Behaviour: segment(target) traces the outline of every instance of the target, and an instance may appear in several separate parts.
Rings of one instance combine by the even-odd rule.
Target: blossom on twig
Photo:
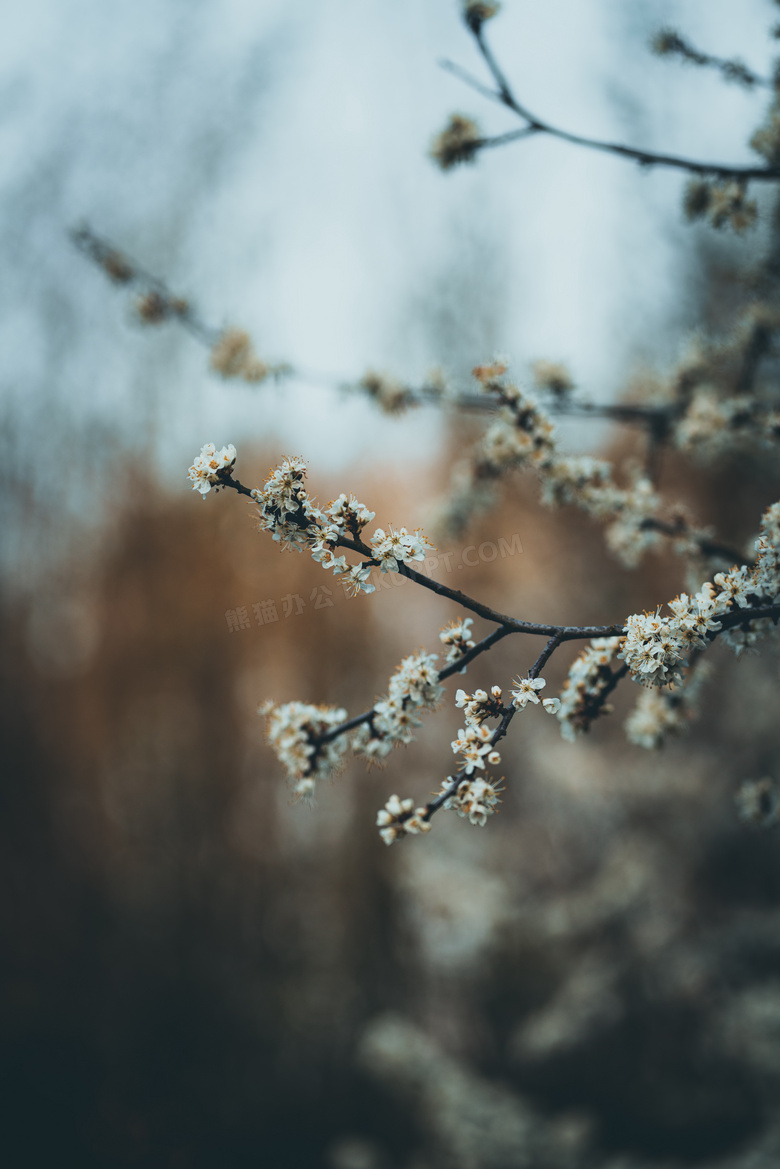
[[[484,827],[488,816],[495,813],[500,802],[499,789],[496,784],[482,776],[470,777],[466,776],[457,785],[454,790],[443,802],[443,809],[456,811],[459,816],[469,819],[470,823],[476,826]],[[448,777],[444,785],[444,791],[454,782],[453,777]]]
[[[450,117],[446,127],[436,136],[431,145],[430,156],[444,172],[459,164],[473,161],[479,148],[482,139],[478,126],[473,120],[458,113],[453,113]]]
[[[376,823],[380,830],[380,836],[388,846],[405,834],[414,835],[431,831],[431,822],[425,818],[425,808],[420,807],[415,810],[414,801],[409,798],[402,800],[396,795],[392,795],[386,802],[385,807],[378,812]]]
[[[437,656],[423,651],[404,658],[391,677],[387,695],[375,704],[370,721],[359,728],[353,738],[353,751],[373,761],[384,758],[398,744],[412,742],[415,730],[421,724],[417,713],[436,708],[443,692],[436,666]]]
[[[475,647],[475,643],[471,638],[471,626],[473,622],[472,617],[449,622],[439,633],[439,639],[446,648],[446,664],[453,664],[470,649]],[[459,673],[466,673],[466,666]]]
[[[188,471],[188,475],[193,484],[193,489],[201,493],[203,497],[214,487],[218,487],[224,475],[229,474],[235,464],[237,453],[235,446],[231,444],[223,447],[218,451],[213,443],[207,443],[201,449],[200,455],[196,457]]]
[[[316,779],[330,777],[341,765],[347,744],[342,738],[323,743],[316,742],[324,732],[341,723],[346,717],[346,711],[340,708],[295,702],[279,705],[269,702],[259,708],[259,713],[267,719],[267,739],[294,784],[293,790],[296,797],[311,797],[314,793]]]

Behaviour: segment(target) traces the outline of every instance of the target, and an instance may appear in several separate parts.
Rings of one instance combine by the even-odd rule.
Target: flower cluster
[[[164,323],[173,316],[183,316],[187,314],[189,307],[186,300],[165,295],[155,289],[150,289],[138,297],[134,305],[134,309],[139,321],[146,325],[158,325]]]
[[[762,517],[759,536],[755,542],[757,557],[754,567],[743,566],[733,568],[728,574],[715,574],[712,585],[705,586],[712,590],[724,612],[760,604],[768,605],[780,603],[780,502],[769,507]],[[745,650],[750,651],[763,635],[777,628],[770,618],[747,620],[723,633],[723,639],[734,651],[737,656]]]
[[[496,685],[491,688],[490,695],[482,689],[477,689],[472,695],[468,695],[464,690],[458,689],[456,693],[456,707],[464,709],[464,716],[470,725],[479,725],[487,719],[500,717],[504,712],[502,700],[502,688]]]
[[[534,381],[539,388],[549,392],[559,399],[563,399],[574,390],[574,382],[568,368],[561,363],[544,360],[537,360],[533,365]]]
[[[552,506],[576,505],[596,519],[608,522],[607,544],[626,566],[634,568],[643,553],[658,544],[662,538],[654,524],[662,502],[643,472],[629,467],[627,486],[616,485],[610,463],[585,456],[566,456],[559,451],[551,420],[539,402],[506,379],[507,366],[502,359],[473,370],[481,391],[499,406],[499,418],[489,428],[476,447],[469,465],[460,472],[461,482],[452,494],[444,523],[452,534],[462,531],[476,511],[492,503],[492,494],[485,491],[485,483],[512,469],[533,468],[540,477],[542,502]],[[559,396],[568,391],[567,372],[545,363],[540,375],[549,387],[555,384]]]
[[[429,154],[442,170],[448,170],[460,163],[473,161],[482,139],[479,129],[474,121],[460,114],[456,113],[451,115],[446,127],[432,142]]]
[[[547,468],[548,472],[542,481],[541,497],[543,503],[549,506],[562,506],[575,504],[586,499],[593,508],[599,502],[603,505],[604,494],[611,486],[611,467],[609,463],[586,456],[560,456]]]
[[[388,846],[405,834],[414,835],[431,831],[431,821],[425,818],[426,810],[423,806],[415,809],[413,800],[409,798],[402,800],[396,795],[392,795],[388,800],[384,808],[379,810],[376,823],[380,830],[380,836]]]
[[[416,714],[436,707],[443,692],[436,666],[437,655],[420,652],[404,659],[390,679],[388,694],[375,704],[370,722],[360,727],[353,737],[353,751],[373,761],[386,757],[396,745],[410,743],[414,738],[414,730],[422,724]]]
[[[683,593],[668,604],[671,616],[662,615],[659,607],[655,612],[631,615],[626,621],[626,636],[620,656],[626,661],[633,679],[645,686],[664,686],[681,681],[680,666],[686,664],[690,649],[706,646],[711,634],[722,630],[721,616],[756,605],[780,603],[780,504],[774,504],[763,515],[760,534],[756,542],[757,560],[755,566],[736,566],[726,573],[718,573],[692,596]],[[724,632],[723,639],[738,654],[752,647],[761,635],[773,626],[769,618],[752,620],[746,619],[743,623]]]
[[[606,531],[607,546],[626,567],[635,567],[644,553],[658,544],[662,537],[652,525],[661,507],[661,501],[650,481],[637,467],[629,466],[627,486],[621,487],[614,482],[611,464],[585,456],[561,456],[556,452],[539,471],[542,477],[542,501],[549,505],[575,505],[594,518],[609,522]]]
[[[371,592],[375,589],[368,580],[371,569],[370,565],[361,564],[348,568],[346,557],[334,555],[338,540],[346,536],[356,540],[364,526],[376,516],[353,496],[343,493],[320,513],[321,525],[311,537],[311,553],[314,560],[320,562],[323,568],[337,574],[342,574],[354,593],[361,591]]]
[[[473,622],[473,618],[467,618],[452,621],[439,632],[439,639],[446,648],[446,661],[448,665],[457,661],[470,649],[474,648],[475,643],[471,638],[471,626]],[[466,666],[460,672],[466,673]]]
[[[499,790],[496,784],[481,776],[470,777],[464,776],[449,796],[443,801],[442,808],[449,810],[455,810],[459,816],[468,818],[472,825],[484,827],[488,816],[496,812],[496,806],[500,803]],[[455,782],[454,777],[448,777],[442,791],[448,790]]]
[[[755,543],[757,560],[753,574],[753,590],[756,597],[776,603],[780,600],[780,501],[768,507],[762,518],[759,536]]]
[[[737,234],[741,234],[756,223],[757,215],[757,202],[747,199],[747,188],[745,183],[736,181],[715,181],[693,177],[689,182],[686,188],[683,205],[685,214],[690,221],[706,217],[714,228],[731,227]]]
[[[364,375],[358,384],[358,388],[364,392],[383,412],[389,415],[397,415],[403,413],[409,406],[417,404],[417,398],[414,392],[389,375],[369,370]]]
[[[692,397],[685,413],[675,428],[674,436],[677,447],[694,454],[703,461],[713,459],[733,449],[736,442],[762,435],[764,431],[761,417],[755,415],[753,398],[745,396],[721,398],[712,386],[706,385],[698,388]]]
[[[357,538],[367,523],[375,518],[375,512],[371,511],[358,501],[354,495],[342,493],[323,510],[323,516],[324,534],[327,539],[334,540],[339,536],[348,535]]]
[[[271,371],[269,366],[259,359],[254,350],[249,334],[237,328],[228,328],[222,333],[211,351],[210,364],[212,369],[226,379],[238,378],[251,383],[258,383],[264,380]]]
[[[306,464],[301,457],[287,457],[269,475],[262,488],[252,489],[251,496],[259,505],[259,528],[269,532],[284,548],[297,551],[308,549],[323,568],[343,577],[345,583],[354,592],[372,593],[376,588],[370,581],[372,566],[379,565],[381,572],[398,571],[401,563],[424,560],[427,551],[434,548],[418,529],[411,533],[405,528],[376,529],[369,547],[363,546],[364,553],[371,559],[349,567],[345,555],[335,555],[342,540],[357,540],[364,527],[375,515],[352,495],[342,494],[322,510],[305,488]],[[212,477],[209,482],[219,482],[209,464],[204,464]],[[199,459],[189,473],[192,479],[199,468]],[[224,448],[232,453],[231,468],[235,458],[235,447]]]
[[[193,489],[201,493],[203,497],[210,491],[212,487],[218,488],[222,478],[231,472],[236,460],[237,454],[235,446],[231,444],[223,447],[218,451],[213,443],[207,443],[201,449],[201,453],[194,461],[188,471],[188,475],[193,484]]]
[[[594,498],[594,505],[589,510],[595,515],[612,513],[615,517],[606,529],[606,541],[609,548],[626,567],[635,568],[645,552],[656,547],[661,541],[661,534],[652,526],[660,508],[661,502],[649,479],[638,473],[626,489],[613,488],[603,499]]]
[[[776,97],[770,107],[764,124],[755,132],[750,142],[751,147],[766,160],[769,166],[776,167],[780,164],[780,103]]]
[[[780,786],[770,777],[765,777],[759,780],[747,780],[742,783],[736,793],[735,800],[740,818],[755,827],[768,828],[780,822]]]
[[[587,731],[596,717],[609,711],[605,704],[606,695],[612,687],[614,677],[610,665],[623,640],[619,637],[593,639],[574,661],[560,695],[560,705],[557,716],[561,724],[562,737],[573,742],[578,734]]]
[[[296,797],[311,797],[314,793],[316,779],[332,775],[341,764],[346,748],[346,738],[338,737],[326,743],[319,742],[321,736],[346,720],[346,711],[338,708],[293,702],[278,706],[269,701],[258,709],[267,720],[267,738],[277,757],[285,768],[289,778],[295,782],[293,791]]]
[[[379,562],[381,572],[398,571],[400,563],[411,561],[424,561],[427,551],[434,551],[433,546],[418,529],[410,534],[404,526],[397,530],[389,526],[387,533],[381,528],[376,529],[371,539],[370,544],[374,558]]]
[[[716,619],[728,606],[719,600],[711,586],[706,585],[693,596],[682,594],[668,604],[672,616],[662,616],[660,606],[655,612],[630,615],[626,621],[626,636],[618,657],[625,660],[633,680],[646,687],[661,687],[682,681],[680,666],[687,664],[687,656],[693,648],[706,646],[709,632],[719,631],[722,627]]]
[[[486,761],[491,765],[498,765],[501,761],[500,753],[494,749],[492,740],[494,732],[483,723],[467,723],[466,727],[460,730],[456,738],[451,744],[453,753],[461,753],[463,757],[459,771],[469,776],[476,770],[484,770]]]
[[[492,814],[499,799],[497,786],[483,774],[486,764],[495,766],[501,763],[501,756],[494,746],[495,733],[486,724],[486,720],[504,715],[501,687],[493,686],[489,694],[480,688],[470,695],[459,689],[456,694],[456,705],[464,711],[466,723],[451,744],[453,752],[463,756],[456,776],[448,776],[438,796],[446,796],[442,803],[443,808],[457,811],[460,816],[469,818],[472,824],[484,826],[488,815]]]
[[[536,400],[506,379],[506,366],[503,361],[496,361],[490,365],[476,368],[473,372],[479,384],[481,393],[492,398],[499,406],[499,421],[491,426],[484,437],[480,453],[490,466],[498,470],[530,464],[540,468],[544,467],[554,455],[553,425]]]
[[[305,489],[306,464],[301,457],[287,457],[267,478],[262,489],[253,489],[252,496],[259,504],[259,528],[271,532],[274,540],[280,542],[285,549],[301,551],[310,545],[322,515],[314,500]]]
[[[665,745],[666,741],[683,733],[691,719],[696,715],[696,702],[702,684],[709,672],[706,663],[699,663],[698,668],[681,684],[673,685],[665,689],[649,688],[643,690],[633,710],[624,724],[627,737],[630,742],[647,749],[657,749]]]
[[[545,679],[527,677],[514,679],[513,684],[515,688],[511,691],[515,708],[522,711],[529,703],[537,705],[541,703],[546,713],[557,714],[560,708],[560,699],[554,698],[540,699],[538,694],[546,685]]]

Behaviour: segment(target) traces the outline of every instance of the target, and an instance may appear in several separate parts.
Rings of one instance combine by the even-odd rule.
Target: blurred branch
[[[745,563],[745,557],[738,552],[728,546],[703,536],[695,537],[702,554],[734,564],[740,564]],[[642,524],[643,528],[657,531],[673,538],[691,538],[690,532],[682,522],[671,523],[653,517],[645,519]]]
[[[148,323],[161,323],[168,320],[174,320],[185,328],[198,340],[211,347],[219,340],[220,332],[202,320],[191,306],[188,300],[172,292],[162,280],[133,261],[107,241],[98,236],[87,225],[71,230],[70,236],[78,250],[103,270],[116,283],[131,288],[141,289],[150,298],[148,305]],[[139,305],[139,315],[143,316],[143,309]]]
[[[663,28],[651,40],[651,48],[658,56],[675,56],[691,64],[716,70],[725,80],[743,85],[747,88],[762,87],[776,89],[776,81],[759,75],[737,58],[724,58],[702,52],[685,39],[675,29]]]
[[[780,169],[762,166],[740,166],[729,164],[703,162],[688,158],[650,151],[572,133],[552,124],[534,114],[516,97],[486,40],[482,25],[467,23],[496,85],[496,90],[484,85],[457,64],[446,60],[441,63],[443,67],[486,97],[501,104],[523,120],[525,124],[522,131],[492,138],[477,138],[472,141],[463,157],[473,157],[479,150],[538,134],[547,134],[562,141],[625,158],[647,167],[658,166],[683,170],[691,174],[737,180],[744,182],[751,180],[776,182],[780,180]]]
[[[71,231],[71,238],[80,253],[99,267],[114,283],[144,294],[136,307],[141,319],[150,324],[170,322],[181,325],[198,341],[213,351],[227,332],[206,322],[187,299],[176,293],[160,278],[143,267],[113,244],[85,225]],[[631,426],[666,430],[680,410],[675,406],[646,406],[630,404],[596,404],[566,395],[552,399],[549,408],[556,415],[608,420]],[[420,387],[401,386],[404,406],[444,405],[468,412],[494,413],[498,407],[483,395],[464,392],[444,396],[436,389],[424,385]],[[268,373],[276,379],[299,377],[319,383],[332,391],[345,388],[366,390],[361,382],[303,370],[290,363],[285,362],[274,366],[266,366]]]
[[[142,294],[137,306],[140,319],[152,324],[170,321],[181,324],[195,339],[209,348],[212,354],[212,366],[227,376],[240,376],[255,383],[269,375],[275,378],[304,375],[289,363],[272,366],[264,364],[254,355],[249,336],[234,330],[220,330],[208,324],[185,298],[173,292],[166,283],[85,225],[73,231],[71,236],[78,250],[99,267],[117,284],[139,290]],[[681,400],[657,405],[623,403],[599,405],[574,397],[570,382],[567,389],[549,394],[548,409],[552,415],[606,420],[641,428],[647,435],[646,474],[653,479],[661,449],[672,427],[685,409]],[[395,384],[379,375],[369,374],[351,388],[362,389],[390,409],[389,402],[396,400],[404,406],[430,404],[445,405],[466,411],[495,413],[501,406],[484,394],[462,393],[444,396],[440,388],[435,386],[415,388]],[[743,390],[753,383],[760,361],[771,346],[772,329],[765,325],[753,329],[739,381]],[[722,545],[693,535],[703,554],[735,561],[740,559]],[[230,373],[213,358],[231,336],[239,338],[237,351],[227,357]],[[686,533],[680,526],[653,519],[644,525],[667,535],[684,537]],[[489,620],[503,621],[502,616],[486,612],[470,599],[451,598]],[[423,586],[447,595],[446,587],[414,573]],[[344,388],[348,383],[331,380],[329,389]],[[553,632],[547,626],[535,630],[542,635]],[[329,382],[324,376],[311,375],[323,385]],[[405,574],[415,572],[404,567]]]

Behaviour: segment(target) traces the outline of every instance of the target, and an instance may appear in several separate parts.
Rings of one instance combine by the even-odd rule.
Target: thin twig
[[[438,674],[438,682],[442,681],[461,670],[478,656],[492,648],[500,640],[514,631],[504,625],[483,639],[454,662],[441,670]],[[316,737],[311,740],[316,747],[334,740],[343,734],[371,720],[374,714],[374,707]]]
[[[695,536],[694,538],[700,550],[704,555],[725,561],[733,565],[738,565],[749,563],[743,555],[728,546],[708,538]],[[684,538],[689,535],[685,528],[653,517],[649,517],[642,521],[641,527],[646,530],[654,530],[673,538]]]
[[[458,590],[453,589],[420,573],[402,561],[399,565],[399,573],[439,596],[443,597],[489,621],[508,628],[513,632],[550,637],[559,635],[562,640],[571,640],[584,637],[601,637],[614,636],[623,632],[622,626],[599,626],[581,627],[543,624],[523,621],[499,612]],[[362,542],[340,536],[335,545],[358,552],[373,565],[378,565],[371,548]]]
[[[490,99],[499,102],[524,121],[526,134],[504,135],[479,140],[474,146],[475,151],[488,147],[502,145],[519,137],[528,137],[528,132],[546,134],[571,144],[608,153],[637,162],[643,166],[659,166],[683,170],[689,173],[748,181],[780,181],[780,169],[774,168],[705,162],[679,156],[655,152],[573,133],[544,120],[533,113],[517,99],[485,38],[482,26],[469,26],[482,56],[497,86],[496,91],[484,86],[459,66],[449,61],[442,62],[443,67]]]
[[[663,57],[675,55],[694,65],[714,69],[721,73],[725,80],[741,84],[748,88],[758,86],[773,89],[777,89],[777,82],[767,77],[759,75],[737,58],[724,58],[703,52],[687,41],[675,30],[667,28],[660,31],[653,39],[651,46],[658,55]]]
[[[157,294],[165,308],[166,318],[176,320],[197,339],[211,347],[220,339],[221,331],[209,325],[201,319],[186,299],[173,293],[161,279],[127,257],[107,241],[98,236],[87,225],[71,230],[71,238],[78,249],[110,274],[112,269],[121,275],[115,275],[114,279],[128,286],[140,286]]]

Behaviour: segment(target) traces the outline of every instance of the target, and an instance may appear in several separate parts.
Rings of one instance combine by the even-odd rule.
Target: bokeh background
[[[471,366],[502,351],[522,381],[536,358],[566,360],[582,390],[603,403],[671,368],[697,331],[727,329],[768,240],[768,194],[756,234],[741,241],[683,222],[680,178],[538,138],[442,176],[425,153],[451,109],[474,113],[489,133],[511,125],[436,64],[444,56],[480,68],[452,0],[146,3],[34,0],[10,13],[1,43],[0,328],[3,465],[0,618],[4,637],[0,857],[2,1157],[7,1164],[465,1169],[776,1165],[780,1159],[780,868],[775,835],[753,833],[734,818],[733,791],[742,778],[778,773],[777,667],[769,654],[737,662],[719,645],[701,716],[687,738],[654,755],[627,745],[622,727],[633,693],[581,743],[563,743],[553,719],[516,724],[503,756],[508,783],[501,814],[483,830],[441,813],[430,836],[385,849],[374,816],[391,791],[424,798],[448,772],[457,715],[451,699],[379,773],[354,762],[310,807],[292,804],[255,710],[265,698],[335,703],[356,714],[375,700],[401,657],[436,640],[455,607],[404,588],[315,608],[321,569],[258,535],[244,500],[192,494],[185,471],[203,441],[236,442],[241,480],[256,484],[281,453],[304,453],[321,500],[351,489],[386,522],[427,527],[474,424],[427,409],[393,419],[332,386],[373,366],[418,382],[434,364],[465,387]],[[743,162],[768,98],[650,55],[649,36],[670,20],[701,46],[770,73],[777,8],[766,0],[625,5],[606,0],[509,1],[489,35],[528,105],[573,130],[706,158]],[[615,566],[591,522],[540,508],[534,483],[521,478],[453,549],[518,536],[524,551],[461,571],[458,587],[530,620],[610,622],[674,594],[682,585],[680,563],[653,558],[636,574]],[[128,296],[74,249],[68,230],[86,222],[190,299],[211,324],[246,326],[263,358],[294,363],[296,377],[256,386],[219,380],[198,343],[173,325],[142,326]],[[695,469],[670,454],[660,486],[741,548],[780,489],[777,467],[766,457]],[[512,642],[469,669],[469,687],[508,680],[530,664],[531,647]],[[573,448],[631,457],[637,438],[616,429],[561,426]],[[275,601],[279,620],[258,626],[252,605]],[[226,615],[243,606],[250,626],[230,633]],[[558,654],[548,684],[560,685],[570,660]],[[284,599],[298,595],[305,607],[284,617]]]

